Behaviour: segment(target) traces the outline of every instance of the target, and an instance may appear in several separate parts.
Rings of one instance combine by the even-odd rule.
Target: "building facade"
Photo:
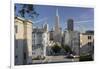
[[[32,52],[33,58],[40,56],[41,57],[45,57],[46,55],[46,48],[49,44],[49,35],[48,30],[45,24],[44,28],[39,28],[41,29],[37,28],[33,29],[32,36],[32,40],[33,38],[32,43],[33,43],[32,46]]]
[[[74,25],[73,21],[74,23],[73,19],[68,19],[67,24],[67,30],[66,28],[63,34],[63,40],[62,44],[65,46],[69,46],[71,50],[73,55],[79,57],[79,53],[80,45],[80,33],[78,31],[74,31]]]
[[[88,31],[84,33],[81,33],[80,36],[80,54],[84,54],[88,55],[89,54],[93,54],[94,48],[94,32],[90,32]]]
[[[63,44],[65,46],[69,46],[75,56],[79,56],[79,52],[80,42],[80,33],[76,31],[70,31],[66,30],[64,33]]]
[[[67,29],[70,31],[74,31],[74,25],[73,21],[74,23],[73,19],[68,19],[67,24]]]
[[[14,45],[15,51],[15,65],[19,65],[30,64],[32,63],[32,22],[28,20],[22,19],[24,18],[16,17],[15,18],[14,24],[15,30],[15,35],[14,33],[15,43],[15,47]]]

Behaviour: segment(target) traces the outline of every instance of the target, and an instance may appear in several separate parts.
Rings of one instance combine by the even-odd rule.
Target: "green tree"
[[[58,45],[56,44],[50,49],[52,49],[54,53],[59,53],[61,49],[62,48]]]
[[[72,52],[71,48],[67,45],[66,45],[62,47],[64,48],[63,49],[67,52]]]
[[[33,18],[38,16],[39,15],[35,10],[35,6],[31,4],[15,4],[15,9],[14,7],[15,11],[16,14],[15,15],[19,16],[18,15],[25,18],[27,15],[28,18],[32,18],[33,20]],[[19,7],[20,7],[20,8],[19,9]],[[16,13],[17,12],[19,13]]]

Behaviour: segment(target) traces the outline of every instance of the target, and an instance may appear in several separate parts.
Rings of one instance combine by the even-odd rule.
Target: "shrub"
[[[73,53],[72,52],[71,48],[67,45],[66,45],[62,47],[64,48],[63,49],[67,52]]]
[[[44,55],[43,57],[39,56],[36,57],[31,60],[44,60],[45,59]]]
[[[59,53],[61,49],[62,48],[58,45],[56,44],[50,49],[52,49],[54,53]]]
[[[81,61],[93,61],[92,55],[86,55],[82,56],[82,54],[79,59]]]

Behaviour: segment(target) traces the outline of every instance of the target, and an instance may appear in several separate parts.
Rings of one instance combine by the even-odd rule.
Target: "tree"
[[[50,49],[52,49],[54,53],[59,53],[61,49],[61,47],[56,44]]]
[[[27,18],[25,17],[32,19],[35,17],[37,17],[39,15],[35,10],[35,6],[31,4],[15,4],[15,11],[16,15],[15,13],[16,16],[20,16],[24,18]]]
[[[71,48],[67,45],[65,45],[64,47],[63,45],[63,49],[67,52],[71,52],[70,53],[72,52]]]

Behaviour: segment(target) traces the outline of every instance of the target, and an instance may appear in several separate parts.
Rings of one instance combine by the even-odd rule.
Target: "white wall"
[[[24,39],[24,35],[23,37],[24,33],[24,26],[22,21],[16,18],[15,21],[14,25],[15,23],[14,27],[17,26],[17,32],[13,33],[15,34],[15,43],[14,48],[15,46],[14,50],[16,50],[14,52],[15,54],[14,58],[16,62],[15,63],[16,65],[20,65],[23,64],[23,51]],[[16,59],[15,57],[16,55],[17,57]],[[17,41],[17,42],[16,43],[16,41]],[[19,54],[19,52],[20,52],[20,53]]]
[[[34,34],[33,32],[32,36],[33,34],[32,38],[33,36],[32,40],[33,38],[33,48],[34,46],[35,45],[40,44],[42,46],[43,44],[43,50],[40,48],[34,49],[33,52],[36,53],[32,56],[34,57],[39,56],[37,55],[46,56],[46,47],[48,46],[49,38],[48,39],[49,36],[47,32],[43,32],[38,34],[37,31],[35,33],[33,29]],[[40,53],[44,52],[43,53],[43,54]],[[35,38],[34,36],[35,34]],[[35,44],[34,42],[35,40]],[[34,50],[35,50],[35,51],[34,52]],[[39,52],[39,50],[40,50],[40,51]]]
[[[79,55],[79,50],[80,44],[79,46],[80,40],[80,36],[79,32],[75,31],[67,31],[63,34],[65,35],[64,40],[64,45],[68,45],[71,49],[71,50],[75,52],[78,57]]]

